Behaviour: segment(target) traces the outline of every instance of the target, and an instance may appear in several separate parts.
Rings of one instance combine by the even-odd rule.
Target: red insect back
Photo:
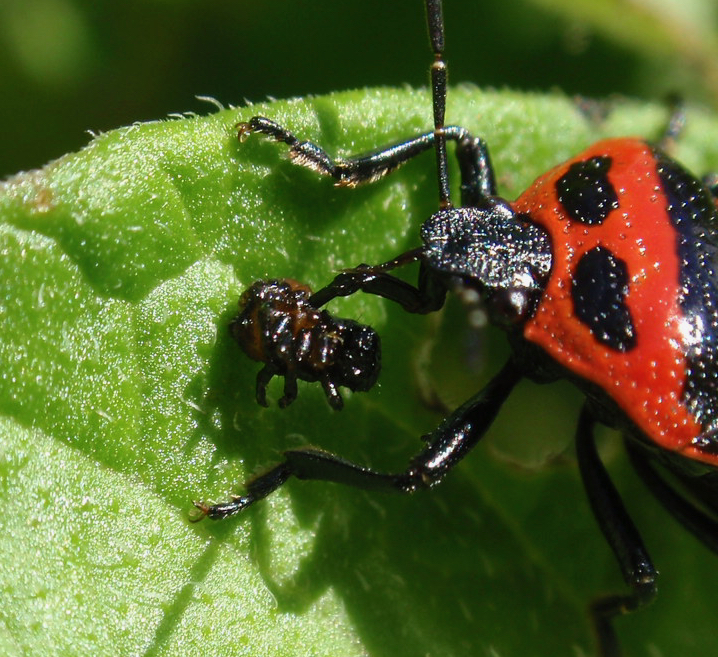
[[[702,433],[702,427],[683,399],[688,369],[686,324],[681,306],[681,264],[678,249],[678,233],[668,210],[652,147],[638,139],[605,139],[540,177],[512,206],[549,232],[554,255],[552,272],[535,315],[524,325],[524,338],[539,346],[568,371],[600,387],[648,438],[667,450],[680,451],[710,463],[718,463],[716,455],[694,451],[690,442]]]

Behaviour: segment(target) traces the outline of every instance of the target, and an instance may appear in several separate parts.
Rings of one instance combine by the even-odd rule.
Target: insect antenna
[[[447,90],[448,71],[444,56],[444,37],[445,33],[442,4],[442,0],[426,0],[427,21],[430,41],[434,59],[430,70],[434,124],[434,138],[437,163],[437,169],[440,207],[444,209],[452,207],[450,199],[447,157],[446,138],[444,130]]]

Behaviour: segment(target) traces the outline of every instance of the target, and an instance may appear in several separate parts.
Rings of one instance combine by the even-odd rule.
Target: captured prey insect
[[[231,334],[249,357],[266,364],[257,377],[257,403],[267,407],[266,388],[273,375],[285,377],[284,395],[279,402],[280,407],[285,407],[294,401],[297,395],[297,380],[320,381],[331,407],[339,411],[344,405],[338,386],[344,386],[353,391],[367,391],[375,384],[380,372],[380,338],[372,328],[351,320],[334,318],[325,310],[319,310],[310,302],[311,294],[309,287],[292,280],[257,281],[245,291],[239,301],[240,313],[230,326]]]
[[[379,341],[371,329],[316,312],[337,297],[363,292],[383,297],[411,313],[431,313],[443,307],[448,292],[468,289],[478,292],[492,322],[505,329],[512,351],[508,361],[486,386],[451,414],[427,437],[427,444],[402,473],[380,473],[312,447],[284,452],[284,460],[248,482],[244,493],[220,504],[196,503],[200,517],[227,518],[265,497],[291,478],[332,481],[374,491],[410,492],[437,484],[485,435],[507,397],[523,377],[544,383],[565,377],[587,395],[575,432],[579,470],[595,517],[618,561],[629,591],[601,598],[590,606],[602,657],[615,657],[621,653],[612,622],[616,616],[637,610],[655,598],[657,573],[641,537],[599,457],[593,431],[598,423],[621,430],[633,467],[670,512],[713,550],[718,550],[718,292],[718,222],[714,192],[658,148],[637,138],[603,140],[541,176],[513,203],[499,197],[487,145],[462,127],[444,124],[447,85],[441,0],[425,1],[434,60],[430,72],[435,126],[431,131],[364,156],[334,160],[318,145],[297,139],[289,130],[260,115],[239,126],[241,140],[256,132],[288,145],[292,161],[347,186],[376,181],[416,156],[433,148],[438,164],[439,209],[420,226],[421,245],[380,266],[362,265],[339,274],[325,287],[312,294],[291,282],[258,282],[243,296],[241,317],[231,329],[249,356],[266,364],[257,380],[258,400],[264,404],[264,388],[273,374],[287,377],[282,406],[294,399],[296,378],[321,381],[332,406],[339,407],[337,385],[364,391],[373,385],[379,370]],[[451,205],[446,142],[454,142],[461,178],[461,207]],[[393,270],[418,261],[420,271],[416,287],[392,275]],[[337,336],[336,348],[326,360],[316,356]]]

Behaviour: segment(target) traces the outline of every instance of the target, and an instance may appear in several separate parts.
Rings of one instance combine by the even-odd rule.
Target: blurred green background
[[[0,162],[0,177],[35,167],[88,143],[87,131],[103,131],[134,122],[161,118],[173,112],[209,112],[211,107],[195,99],[195,95],[211,95],[226,105],[275,97],[325,93],[333,90],[383,85],[425,84],[428,57],[421,0],[212,0],[125,0],[121,2],[98,2],[94,0],[3,0],[0,4],[0,114],[4,130]],[[688,99],[715,106],[718,95],[718,3],[709,0],[493,0],[445,0],[451,80],[473,82],[479,85],[534,90],[558,88],[568,93],[602,97],[614,94],[659,98],[673,91]]]

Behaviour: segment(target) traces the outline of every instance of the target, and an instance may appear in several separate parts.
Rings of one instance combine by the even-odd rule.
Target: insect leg
[[[284,377],[284,392],[283,396],[279,401],[280,408],[285,408],[291,404],[297,397],[298,393],[296,370],[286,369],[282,371],[273,364],[267,364],[257,373],[256,384],[256,400],[258,404],[265,407],[269,406],[266,397],[266,391],[271,379],[275,376],[280,376]]]
[[[396,303],[409,313],[424,314],[438,310],[443,306],[446,294],[446,288],[422,263],[420,267],[419,282],[416,287],[386,272],[386,264],[374,266],[363,265],[341,272],[328,285],[314,293],[310,298],[310,303],[318,308],[337,297],[349,296],[359,291],[380,296]],[[402,255],[409,261],[415,259],[416,250]]]
[[[428,488],[439,482],[471,450],[487,431],[501,407],[522,375],[513,361],[509,361],[484,389],[474,396],[440,424],[427,438],[428,446],[410,461],[408,468],[402,473],[381,473],[350,462],[336,455],[313,448],[296,449],[285,452],[283,461],[247,483],[245,494],[234,498],[229,502],[212,505],[195,502],[200,514],[193,519],[198,520],[205,516],[216,520],[235,514],[270,494],[293,476],[299,479],[329,481],[367,490],[410,493],[420,488]]]
[[[351,187],[379,180],[418,155],[434,147],[435,132],[428,132],[405,141],[388,146],[367,154],[348,158],[332,158],[319,146],[311,142],[299,140],[293,133],[271,120],[261,116],[256,116],[243,123],[238,124],[239,138],[243,142],[251,133],[260,133],[290,146],[289,155],[292,162],[334,179],[337,185]],[[477,205],[484,196],[496,194],[495,178],[487,146],[482,139],[474,137],[465,129],[458,126],[445,126],[442,131],[445,138],[457,144],[456,155],[461,173],[461,199],[464,206]]]
[[[655,597],[657,573],[647,552],[640,535],[629,515],[596,450],[593,432],[595,419],[586,404],[581,413],[576,435],[577,458],[582,479],[592,509],[601,530],[616,556],[624,578],[631,590],[629,594],[619,594],[602,597],[592,604],[591,609],[597,632],[601,657],[619,657],[620,651],[612,620],[616,616],[632,612],[650,602]]]
[[[634,442],[627,438],[625,442],[632,465],[643,482],[652,493],[671,514],[687,529],[712,551],[718,553],[718,522],[681,494],[660,475],[649,459],[647,452],[635,446]]]
[[[271,365],[267,364],[258,372],[256,380],[256,400],[258,404],[265,407],[269,406],[266,397],[266,390],[269,383],[273,377],[280,373],[277,368]]]

